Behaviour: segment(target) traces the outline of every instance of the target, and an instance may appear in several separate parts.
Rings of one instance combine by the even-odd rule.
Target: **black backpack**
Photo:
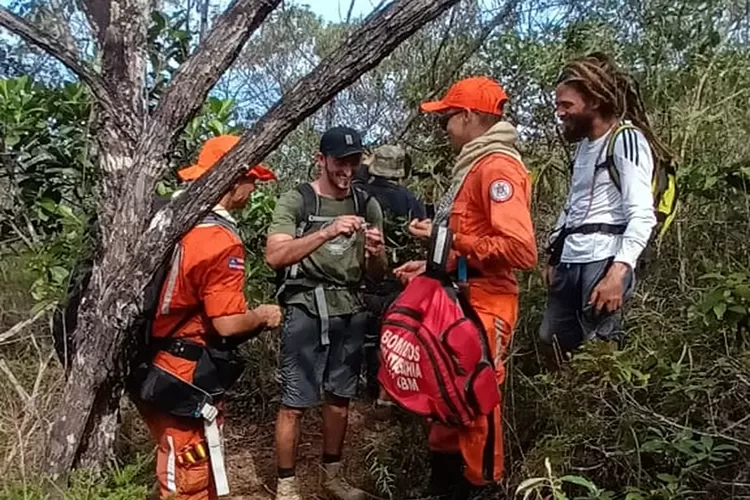
[[[178,242],[165,256],[164,260],[158,266],[144,290],[143,299],[143,307],[134,321],[128,337],[127,351],[128,355],[128,386],[137,382],[134,373],[139,366],[150,362],[155,350],[154,340],[151,335],[153,324],[156,318],[161,292],[172,265],[176,250],[182,245]],[[61,362],[68,369],[72,360],[73,349],[68,348],[71,335],[77,327],[80,303],[88,288],[92,274],[95,257],[93,252],[79,260],[74,267],[66,295],[53,313],[52,330],[55,349]],[[171,337],[189,320],[195,315],[187,313],[168,334],[167,338]],[[210,214],[203,219],[222,225],[230,225],[219,217]],[[157,209],[166,205],[171,199],[158,198],[156,202]]]

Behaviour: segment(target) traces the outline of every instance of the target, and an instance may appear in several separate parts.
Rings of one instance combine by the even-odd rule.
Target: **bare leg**
[[[300,422],[303,412],[303,410],[286,407],[282,406],[279,411],[276,424],[276,443],[277,465],[278,469],[293,469],[295,465],[300,432]]]
[[[333,456],[341,456],[347,426],[348,416],[349,399],[341,398],[326,392],[326,398],[322,409],[323,425],[323,451],[324,455]]]

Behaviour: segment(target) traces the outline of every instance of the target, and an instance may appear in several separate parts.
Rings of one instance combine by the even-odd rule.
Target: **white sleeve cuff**
[[[614,262],[621,262],[626,264],[633,270],[634,270],[639,256],[643,249],[637,242],[627,238],[623,238],[621,247],[614,257]]]

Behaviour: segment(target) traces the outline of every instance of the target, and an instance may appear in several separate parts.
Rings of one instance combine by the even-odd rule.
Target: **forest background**
[[[635,499],[750,498],[750,341],[748,330],[750,299],[750,196],[750,3],[737,0],[506,0],[463,0],[406,40],[385,59],[299,124],[265,160],[280,175],[280,182],[257,191],[239,219],[248,252],[248,299],[255,304],[271,300],[273,274],[262,261],[264,237],[278,193],[314,175],[312,158],[321,132],[331,125],[348,124],[364,132],[367,144],[398,143],[410,149],[415,173],[406,183],[427,202],[431,202],[445,190],[452,155],[433,121],[417,113],[418,103],[441,94],[456,78],[481,74],[498,78],[509,94],[508,118],[521,132],[520,147],[534,178],[533,213],[540,249],[566,195],[571,151],[560,141],[551,90],[564,61],[594,49],[610,53],[639,80],[653,126],[679,156],[680,205],[675,223],[643,256],[636,295],[625,310],[629,339],[622,351],[594,345],[575,356],[569,371],[552,374],[543,369],[536,338],[546,295],[538,272],[521,274],[521,316],[507,361],[509,369],[503,396],[507,478],[500,490],[536,498]],[[91,224],[101,175],[92,92],[60,63],[29,43],[0,31],[0,461],[0,497],[16,499],[45,498],[52,483],[39,472],[66,377],[54,351],[49,325],[52,312],[69,285],[76,262],[92,248]],[[189,163],[206,137],[240,132],[253,124],[380,7],[363,6],[361,1],[342,3],[335,15],[298,3],[283,3],[255,32],[177,139],[168,174],[156,186],[161,195],[176,188],[175,169]],[[228,443],[233,483],[238,494],[268,498],[274,475],[270,435],[278,401],[276,374],[278,336],[270,332],[242,348],[250,366],[231,398]],[[419,494],[426,469],[423,425],[403,414],[386,425],[372,423],[369,406],[358,402],[348,439],[350,475],[372,492],[385,498],[409,498]],[[216,0],[156,1],[147,30],[146,102],[155,107],[178,69],[207,34],[228,2]],[[67,498],[132,498],[144,495],[152,483],[153,448],[130,404],[124,398],[114,456],[98,474],[79,470],[72,478]],[[86,60],[96,60],[96,48],[77,0],[18,0],[0,3]],[[315,413],[306,417],[303,454],[314,462],[318,440]],[[410,255],[420,249],[408,245],[395,250]]]

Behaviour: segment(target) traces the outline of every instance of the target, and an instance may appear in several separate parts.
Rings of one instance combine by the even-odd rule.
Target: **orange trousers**
[[[429,433],[429,446],[432,451],[443,453],[461,453],[465,464],[464,476],[470,483],[479,486],[497,482],[503,477],[503,440],[501,404],[488,415],[478,417],[471,425],[460,428],[451,428],[438,424],[432,424]],[[503,357],[510,343],[518,315],[518,302],[516,294],[492,295],[473,286],[469,292],[469,301],[477,313],[488,335],[489,342],[495,361],[498,386],[498,391],[505,378],[505,368],[503,362]]]
[[[214,500],[218,498],[212,476],[209,458],[199,459],[193,464],[184,459],[186,452],[190,452],[198,442],[205,444],[204,428],[201,420],[179,419],[166,414],[154,412],[138,404],[140,412],[157,444],[156,474],[160,487],[160,498],[178,500]],[[221,412],[217,420],[221,426],[222,418]]]

